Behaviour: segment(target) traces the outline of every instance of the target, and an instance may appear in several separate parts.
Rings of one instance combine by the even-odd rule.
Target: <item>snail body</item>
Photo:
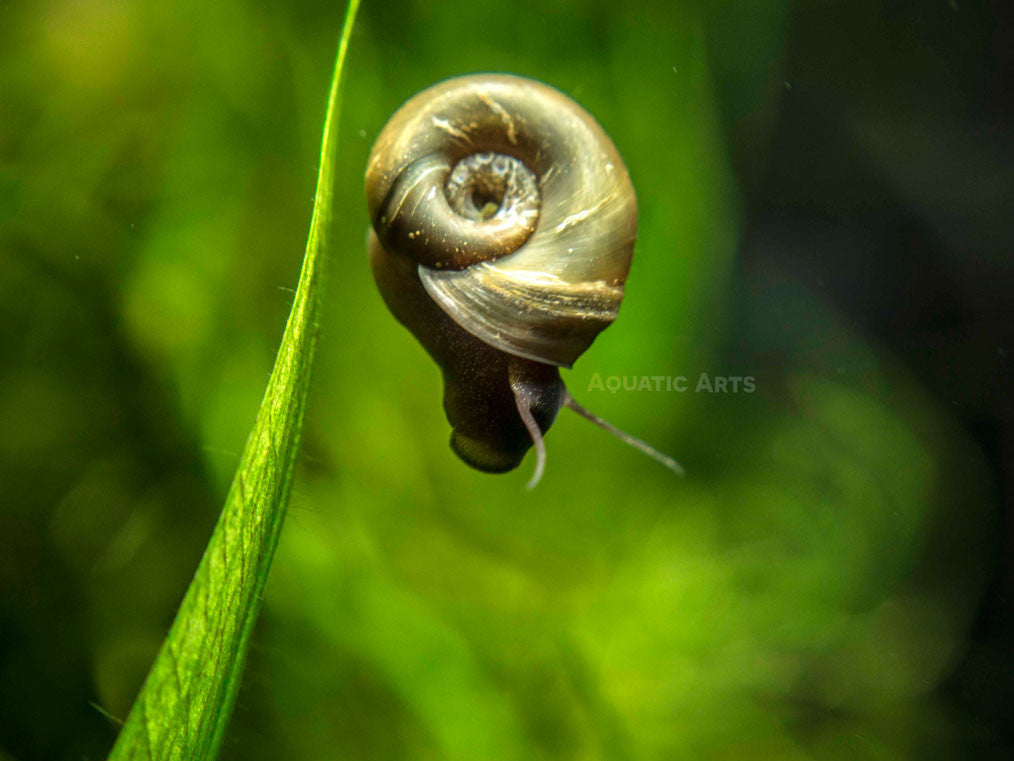
[[[514,76],[485,74],[454,78],[431,87],[407,101],[388,121],[373,147],[366,172],[366,195],[372,226],[368,244],[371,267],[382,296],[395,317],[411,331],[442,369],[445,386],[444,407],[452,427],[451,446],[464,461],[482,471],[501,472],[515,468],[534,443],[543,459],[542,437],[562,405],[575,406],[558,373],[571,365],[618,315],[636,236],[636,198],[630,178],[616,148],[597,122],[571,99],[542,83]]]
[[[444,409],[452,428],[451,447],[468,465],[487,472],[505,472],[516,467],[532,444],[532,439],[517,410],[511,379],[527,388],[533,398],[530,408],[542,433],[549,429],[561,405],[564,386],[556,366],[513,356],[485,343],[461,327],[433,301],[420,281],[418,267],[410,258],[388,255],[379,244],[376,235],[371,233],[369,244],[370,264],[379,289],[392,314],[413,333],[441,369],[444,382]]]

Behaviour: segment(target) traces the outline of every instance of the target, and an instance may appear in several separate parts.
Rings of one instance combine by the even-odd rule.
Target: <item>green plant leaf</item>
[[[269,383],[216,527],[174,621],[110,755],[110,760],[215,759],[235,701],[249,643],[288,503],[301,434],[325,280],[330,237],[335,159],[338,147],[338,131],[342,75],[351,31],[360,0],[350,0],[340,41],[328,103],[315,201],[305,256],[296,294]]]

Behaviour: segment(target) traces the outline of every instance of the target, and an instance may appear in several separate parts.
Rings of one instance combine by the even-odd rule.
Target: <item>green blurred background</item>
[[[1014,350],[1014,98],[1012,10],[1008,3],[766,0],[530,2],[364,0],[347,72],[334,258],[306,435],[294,496],[224,752],[224,759],[1002,759],[1014,755],[1008,722],[1014,697],[1010,355]],[[292,297],[308,227],[324,108],[343,5],[319,0],[5,0],[0,7],[0,760],[103,758],[145,675],[209,535],[266,382]],[[410,95],[447,76],[486,69],[533,76],[564,90],[596,115],[625,157],[640,198],[641,233],[621,317],[564,378],[579,401],[682,460],[689,474],[682,480],[564,412],[548,436],[548,474],[535,492],[523,491],[532,463],[505,477],[471,472],[449,452],[438,370],[383,307],[366,266],[362,174],[371,142],[388,116]],[[754,394],[589,390],[593,375],[755,376]]]

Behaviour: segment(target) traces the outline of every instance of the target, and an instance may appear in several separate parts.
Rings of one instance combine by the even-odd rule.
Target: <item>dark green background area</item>
[[[228,759],[1005,759],[1014,753],[1007,720],[1014,704],[1011,355],[1014,351],[1014,87],[1011,7],[1000,2],[453,2],[364,0],[347,70],[332,276],[295,494],[223,755]],[[327,88],[344,5],[316,1],[7,0],[0,8],[0,759],[101,759],[109,749],[197,564],[262,394],[288,310],[308,229]],[[523,491],[532,463],[505,477],[471,472],[449,451],[438,370],[383,306],[367,270],[362,176],[371,141],[401,101],[439,79],[480,70],[536,76],[575,98],[598,118],[625,158],[639,196],[641,230],[621,316],[564,378],[580,402],[677,457],[688,469],[682,480],[565,412],[548,434],[548,474],[535,492]],[[689,376],[691,391],[605,391],[589,385],[595,377]],[[755,377],[755,393],[693,392],[699,374]]]

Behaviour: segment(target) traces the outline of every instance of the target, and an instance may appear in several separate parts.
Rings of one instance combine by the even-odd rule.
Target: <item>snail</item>
[[[543,438],[562,406],[573,410],[680,473],[677,462],[591,413],[572,399],[560,376],[617,317],[636,239],[637,209],[634,189],[618,150],[593,117],[567,96],[540,82],[511,75],[483,74],[451,78],[412,97],[387,122],[372,148],[365,177],[367,203],[372,225],[367,245],[372,272],[382,297],[395,318],[412,332],[443,371],[445,412],[452,427],[451,448],[466,464],[488,473],[514,470],[534,445],[538,461],[529,488],[540,479],[546,459]]]

